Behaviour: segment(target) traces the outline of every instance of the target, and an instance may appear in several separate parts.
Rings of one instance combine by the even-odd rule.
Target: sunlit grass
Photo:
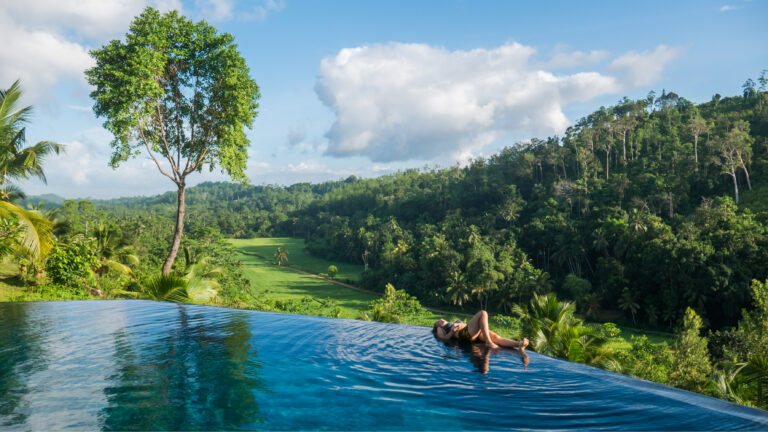
[[[250,287],[252,295],[258,298],[277,300],[300,299],[307,296],[324,299],[329,298],[336,301],[342,312],[341,318],[357,318],[360,310],[365,309],[371,301],[379,297],[375,295],[358,291],[307,275],[301,274],[288,269],[278,267],[273,263],[271,255],[266,259],[268,250],[273,254],[276,247],[281,246],[289,248],[289,259],[303,255],[296,243],[283,241],[293,239],[254,239],[250,240],[232,240],[239,253],[239,258],[243,264],[243,274],[252,282]],[[329,262],[311,256],[288,262],[308,271],[311,267],[328,269]],[[271,243],[267,240],[277,240]]]
[[[242,253],[249,255],[256,255],[271,263],[278,247],[282,247],[288,250],[288,266],[316,274],[326,275],[329,266],[334,265],[339,269],[335,279],[341,281],[358,281],[364,266],[346,263],[329,261],[316,257],[304,252],[305,245],[303,239],[287,238],[254,238],[252,239],[233,239],[229,241]]]

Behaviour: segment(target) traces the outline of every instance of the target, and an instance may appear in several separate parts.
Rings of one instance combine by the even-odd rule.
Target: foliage
[[[138,296],[145,299],[160,301],[179,302],[189,302],[191,299],[188,290],[188,283],[186,279],[180,276],[174,275],[159,275],[149,279],[144,283]]]
[[[685,313],[682,327],[678,333],[676,340],[672,348],[675,352],[670,373],[670,382],[674,386],[702,393],[708,393],[709,377],[713,371],[707,347],[707,338],[700,336],[703,325],[701,317],[692,309],[688,308]]]
[[[76,286],[80,286],[85,282],[85,278],[92,272],[92,268],[97,263],[97,258],[93,255],[91,246],[85,242],[72,242],[70,243],[59,243],[55,244],[46,261],[46,271],[51,280],[55,283],[63,285]]]
[[[583,321],[574,316],[574,304],[566,301],[558,301],[554,292],[544,295],[534,294],[528,307],[515,305],[513,310],[521,318],[522,334],[531,335],[531,347],[538,352],[575,361],[592,365],[599,365],[614,370],[619,370],[620,366],[614,359],[613,352],[603,347],[607,339],[600,333],[591,328],[584,325]]]
[[[19,108],[18,103],[23,91],[18,80],[5,90],[0,90],[0,218],[3,222],[0,228],[0,249],[4,249],[4,253],[17,246],[34,261],[43,259],[50,251],[54,241],[51,222],[39,211],[23,209],[10,201],[25,197],[20,189],[9,181],[26,179],[33,177],[46,181],[43,169],[43,164],[48,155],[61,153],[63,146],[44,140],[26,148],[26,125],[32,112],[32,107]]]
[[[338,268],[334,265],[330,265],[327,270],[328,277],[332,280],[334,279],[338,272]]]
[[[287,265],[288,261],[288,251],[283,247],[278,247],[275,252],[274,255],[274,263],[279,266],[282,266]]]
[[[663,384],[670,384],[670,373],[673,368],[673,353],[665,343],[659,344],[652,344],[645,335],[631,337],[631,347],[629,351],[619,352],[618,359],[622,366],[624,372],[630,375],[643,379]]]
[[[427,313],[416,298],[408,294],[402,290],[396,290],[393,285],[388,283],[385,288],[384,295],[379,299],[373,300],[369,305],[368,309],[360,312],[360,319],[384,322],[398,323],[402,321],[404,317],[411,315],[417,315]]]

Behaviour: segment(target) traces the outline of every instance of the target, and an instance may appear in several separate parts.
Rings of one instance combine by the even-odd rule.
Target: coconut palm
[[[613,352],[603,347],[606,340],[598,335],[593,329],[584,325],[582,320],[574,316],[575,306],[572,302],[564,301],[558,301],[555,294],[539,295],[535,293],[528,306],[515,305],[513,312],[521,318],[522,330],[523,334],[531,335],[531,347],[538,352],[549,355],[568,359],[574,361],[615,370],[620,369],[618,364],[613,358]]]
[[[768,405],[767,400],[766,393],[768,390],[768,356],[764,355],[753,355],[745,365],[744,368],[740,370],[739,374],[745,378],[745,382],[755,382],[757,389],[757,393],[756,402],[758,407],[763,408]]]
[[[279,265],[277,266],[282,266],[287,264],[288,262],[288,251],[283,247],[278,247],[274,255],[275,264]]]
[[[224,274],[221,268],[211,264],[208,257],[199,257],[195,256],[190,252],[189,248],[185,246],[184,253],[186,268],[186,274],[182,277],[187,281],[189,298],[193,301],[200,303],[210,301],[216,297],[220,288],[220,284],[216,280]]]
[[[7,237],[14,237],[21,251],[21,254],[27,256],[33,261],[37,261],[48,254],[53,246],[54,239],[53,230],[53,223],[37,211],[26,210],[10,202],[6,201],[0,200],[0,218],[4,221],[12,221],[13,223],[8,230],[0,232],[0,238]]]
[[[139,259],[135,252],[134,248],[125,238],[117,236],[113,231],[106,228],[103,224],[99,224],[94,231],[94,235],[96,242],[96,255],[98,258],[97,266],[95,272],[100,275],[109,270],[128,275],[133,275],[132,267],[139,266]]]
[[[621,296],[618,302],[618,307],[623,310],[631,313],[633,324],[636,325],[635,315],[638,311],[640,309],[640,305],[636,302],[633,294],[628,288],[624,288]]]
[[[61,153],[64,147],[59,144],[47,141],[39,142],[26,148],[26,125],[33,109],[29,106],[20,109],[19,102],[22,92],[19,81],[15,81],[8,90],[0,90],[0,218],[18,221],[19,229],[5,235],[16,235],[20,247],[34,260],[38,260],[49,252],[53,244],[53,228],[51,222],[38,210],[25,210],[10,201],[23,197],[23,192],[9,181],[34,177],[46,182],[42,165],[48,155]]]
[[[141,292],[135,294],[136,297],[142,298],[150,300],[176,302],[190,302],[190,297],[188,291],[188,282],[181,276],[170,274],[172,275],[159,275],[148,280],[142,287]]]

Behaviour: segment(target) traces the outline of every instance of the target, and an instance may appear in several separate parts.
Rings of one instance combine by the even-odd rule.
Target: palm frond
[[[26,210],[12,203],[5,201],[0,201],[0,216],[5,217],[13,217],[18,221],[19,225],[23,227],[23,233],[19,239],[20,246],[33,260],[37,260],[47,255],[53,247],[54,238],[53,231],[53,223],[37,211]]]

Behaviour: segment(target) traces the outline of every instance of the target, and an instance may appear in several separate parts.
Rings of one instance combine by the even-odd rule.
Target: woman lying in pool
[[[523,338],[522,342],[503,338],[488,329],[488,315],[486,311],[482,310],[473,316],[467,324],[459,320],[449,324],[446,320],[442,319],[435,322],[432,330],[433,334],[442,340],[449,340],[455,338],[461,341],[467,342],[482,341],[490,348],[497,348],[500,346],[508,348],[519,348],[522,352],[529,343],[528,339]]]

